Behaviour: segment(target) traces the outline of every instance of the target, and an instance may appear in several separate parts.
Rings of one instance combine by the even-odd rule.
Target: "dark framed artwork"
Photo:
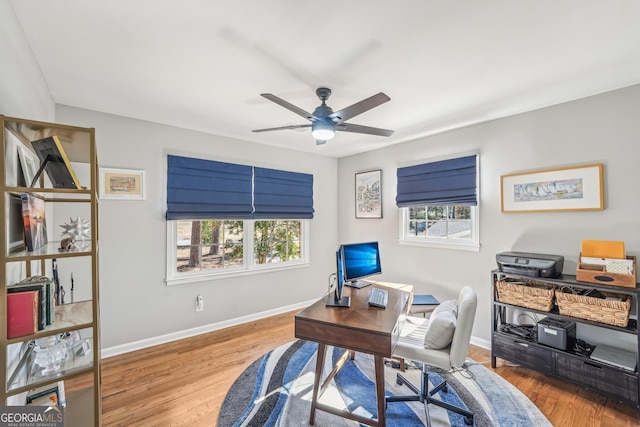
[[[382,197],[381,170],[374,170],[355,174],[355,217],[362,219],[382,218]]]

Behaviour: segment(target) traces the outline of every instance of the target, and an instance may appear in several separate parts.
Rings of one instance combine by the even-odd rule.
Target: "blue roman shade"
[[[254,219],[300,219],[313,218],[313,175],[254,167]]]
[[[167,207],[166,220],[188,219],[247,219],[252,217],[252,167],[228,163],[168,155],[167,197]]]
[[[304,219],[313,217],[313,175],[199,159],[168,155],[167,195],[166,220],[193,219]]]
[[[398,207],[437,205],[477,205],[477,155],[427,163],[397,169],[397,190],[396,203]]]

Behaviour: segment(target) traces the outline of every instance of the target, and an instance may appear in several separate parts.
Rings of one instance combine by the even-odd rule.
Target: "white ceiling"
[[[120,0],[98,1],[76,0],[11,0],[56,103],[182,127],[282,147],[339,157],[383,147],[470,124],[502,117],[640,83],[640,0],[486,0],[482,1],[404,0],[354,0],[305,2],[293,0]],[[341,132],[324,146],[316,146],[309,129],[254,133],[250,130],[310,122],[259,95],[269,92],[310,112],[320,104],[314,89],[325,85],[334,91],[328,103],[336,111],[382,91],[392,100],[347,122],[395,130],[390,138]]]

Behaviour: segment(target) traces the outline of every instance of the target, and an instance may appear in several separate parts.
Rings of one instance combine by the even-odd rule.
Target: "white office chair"
[[[394,357],[421,362],[422,366],[422,373],[421,390],[416,387],[400,374],[397,375],[397,383],[406,385],[416,394],[405,396],[386,396],[386,403],[402,401],[419,401],[424,403],[428,426],[431,425],[428,408],[429,403],[436,405],[463,415],[467,424],[472,426],[474,414],[466,409],[457,407],[432,397],[441,390],[447,391],[447,383],[445,382],[428,391],[428,373],[425,365],[431,365],[446,370],[462,367],[466,359],[477,305],[477,297],[475,291],[466,285],[461,290],[456,301],[446,301],[439,305],[429,319],[409,316],[405,322],[398,343],[394,352]]]

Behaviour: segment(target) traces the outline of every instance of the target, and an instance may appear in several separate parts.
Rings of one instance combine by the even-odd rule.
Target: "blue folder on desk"
[[[412,305],[438,305],[441,303],[432,295],[426,295],[422,294],[424,295],[414,295],[412,303]]]

